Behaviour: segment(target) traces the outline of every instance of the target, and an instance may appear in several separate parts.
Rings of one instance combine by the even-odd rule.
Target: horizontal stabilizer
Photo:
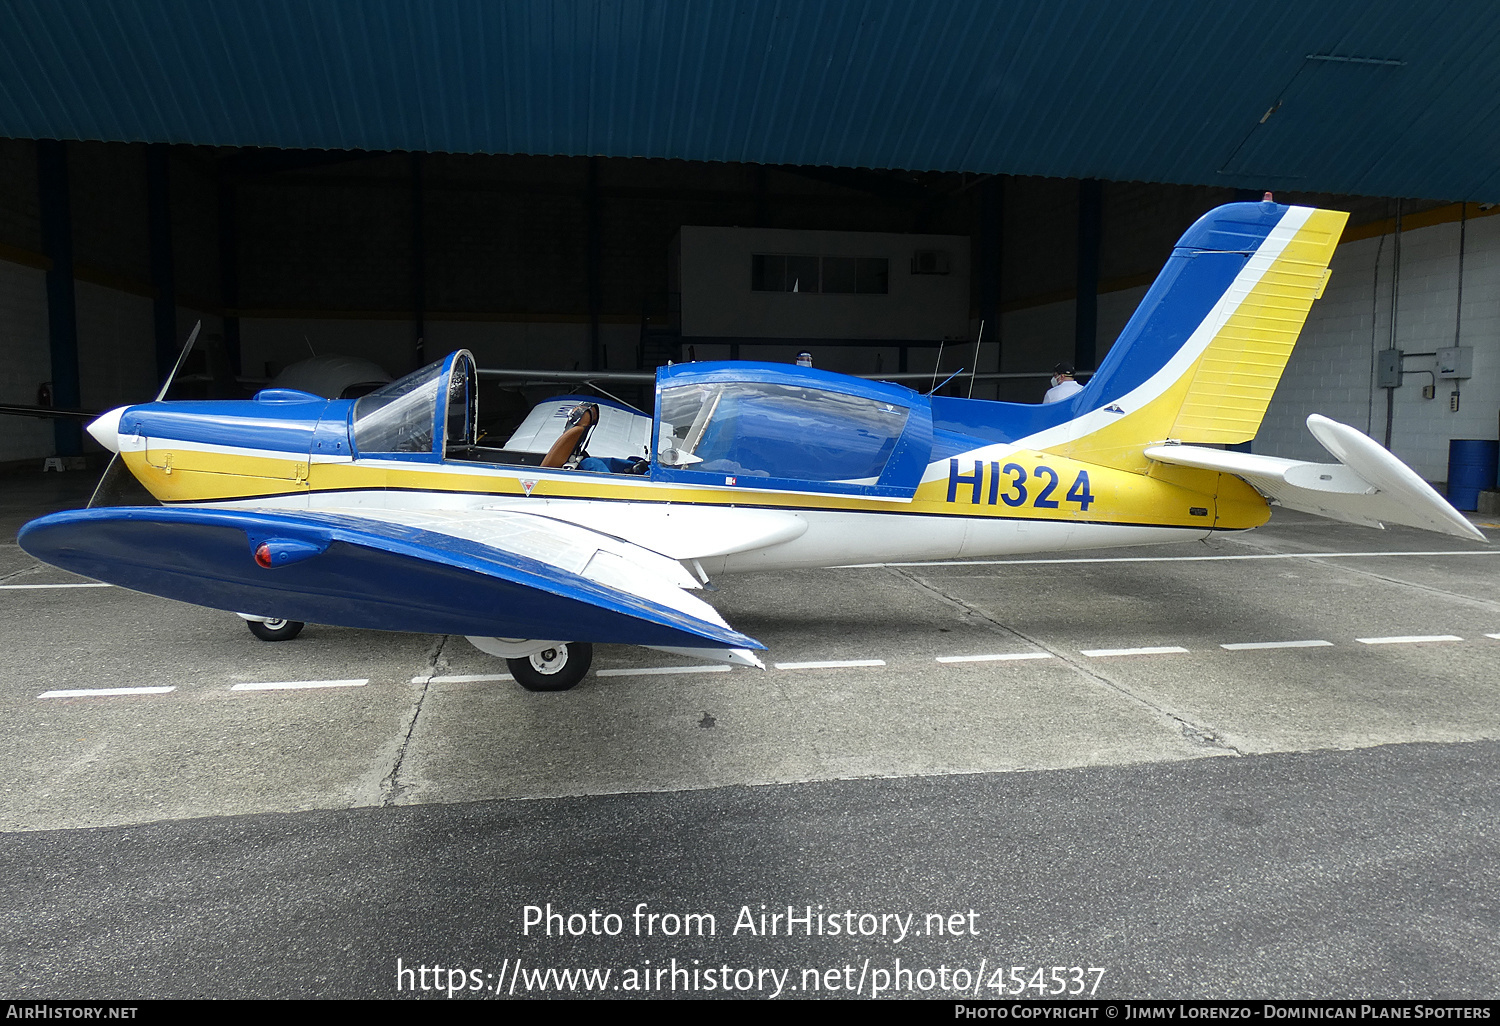
[[[1393,523],[1485,542],[1486,536],[1405,464],[1359,430],[1315,414],[1306,420],[1310,432],[1340,463],[1322,464],[1187,445],[1162,445],[1146,448],[1145,456],[1159,462],[1216,471],[1238,476],[1281,506],[1338,520],[1377,528]]]
[[[674,561],[581,528],[523,514],[477,511],[271,511],[217,507],[112,507],[59,513],[31,522],[18,537],[26,552],[64,569],[142,592],[241,613],[358,628],[444,634],[687,647],[764,648],[759,642],[728,627],[713,607],[681,589],[691,578]]]

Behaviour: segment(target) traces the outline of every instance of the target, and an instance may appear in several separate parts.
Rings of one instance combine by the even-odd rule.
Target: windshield
[[[700,383],[663,390],[657,453],[660,464],[713,473],[857,484],[875,484],[885,467],[904,428],[909,411],[892,403],[820,389],[774,383]]]
[[[355,448],[362,453],[405,452],[431,453],[433,448],[438,396],[446,361],[441,361],[408,375],[357,400],[354,405],[353,426]]]

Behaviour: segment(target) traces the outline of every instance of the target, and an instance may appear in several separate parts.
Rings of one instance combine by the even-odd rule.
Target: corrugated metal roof
[[[1500,199],[1500,4],[1465,1],[1420,5],[1398,0],[1268,0],[1255,4],[1098,0],[693,0],[404,0],[117,0],[8,0],[0,6],[0,136],[305,148],[663,157],[695,160],[1024,174],[1454,199]]]

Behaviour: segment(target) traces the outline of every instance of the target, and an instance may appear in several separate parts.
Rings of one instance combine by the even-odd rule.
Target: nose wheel
[[[592,663],[592,644],[575,642],[555,645],[527,657],[507,659],[507,665],[512,675],[525,690],[537,692],[556,692],[570,689],[580,682]]]
[[[299,635],[305,625],[302,621],[280,619],[248,620],[247,625],[251,632],[260,640],[269,642],[290,641]]]

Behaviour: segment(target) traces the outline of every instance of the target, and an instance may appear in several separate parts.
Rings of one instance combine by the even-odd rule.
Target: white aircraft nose
[[[88,431],[102,446],[113,452],[119,452],[118,433],[119,423],[122,415],[127,407],[119,407],[103,414],[86,426]]]

